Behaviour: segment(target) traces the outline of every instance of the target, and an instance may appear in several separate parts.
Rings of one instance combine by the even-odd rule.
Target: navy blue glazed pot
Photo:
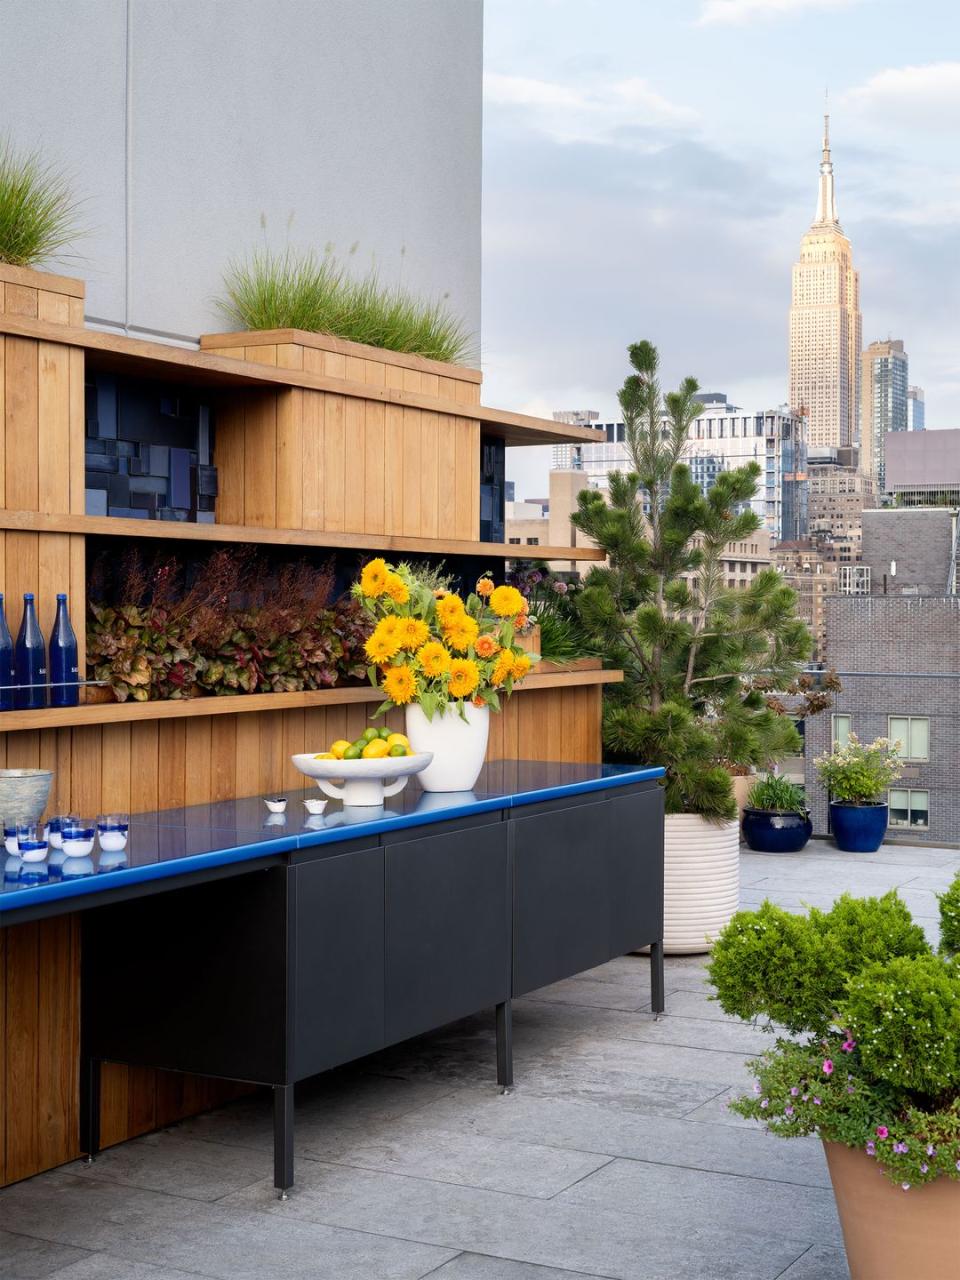
[[[849,805],[830,802],[831,826],[836,845],[841,851],[858,852],[875,852],[883,842],[888,823],[888,806],[884,804]]]
[[[751,850],[759,852],[779,853],[801,851],[812,835],[812,824],[808,814],[790,811],[763,810],[745,806],[743,811],[742,824],[743,837]]]

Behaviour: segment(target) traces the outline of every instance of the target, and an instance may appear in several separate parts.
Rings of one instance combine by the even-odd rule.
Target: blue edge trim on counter
[[[516,761],[499,761],[486,764],[472,792],[426,793],[413,778],[405,790],[376,809],[345,809],[339,801],[329,801],[322,816],[306,816],[302,800],[322,797],[315,787],[288,793],[285,813],[269,814],[264,801],[273,794],[131,815],[126,865],[108,870],[95,867],[66,880],[57,872],[38,884],[47,864],[21,864],[16,857],[7,857],[0,892],[0,913],[59,899],[65,899],[298,850],[482,813],[508,809],[664,777],[664,768],[623,765]]]

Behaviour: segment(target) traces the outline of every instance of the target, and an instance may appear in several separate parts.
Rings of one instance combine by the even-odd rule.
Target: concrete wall
[[[885,467],[885,486],[887,490],[918,485],[936,487],[960,484],[960,429],[949,429],[933,432],[889,432],[884,437]]]
[[[945,508],[889,508],[863,511],[862,519],[862,562],[871,568],[871,592],[875,595],[884,594],[884,575],[887,575],[886,591],[887,595],[907,594],[938,595],[946,592],[949,575],[954,531],[954,512]],[[896,563],[896,576],[890,576],[891,561]]]
[[[479,332],[482,0],[116,0],[4,0],[0,9],[0,129],[17,147],[41,147],[45,157],[71,171],[90,233],[76,246],[82,258],[53,266],[88,280],[87,308],[91,322],[136,332],[187,340],[224,327],[213,304],[224,265],[233,256],[265,242],[274,248],[334,245],[344,256],[356,242],[355,262],[363,269],[374,255],[384,278],[433,295],[449,292],[451,305]]]

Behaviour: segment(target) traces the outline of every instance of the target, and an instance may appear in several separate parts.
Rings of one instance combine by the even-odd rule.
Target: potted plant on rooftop
[[[773,1135],[786,1138],[815,1134],[823,1142],[853,1280],[941,1280],[956,1273],[960,1193],[960,968],[955,959],[935,955],[904,904],[892,892],[880,899],[841,898],[828,913],[812,910],[805,919],[765,902],[758,910],[737,914],[715,944],[709,974],[725,1012],[750,1020],[761,1018],[789,1033],[750,1066],[756,1077],[752,1093],[730,1104],[741,1115],[760,1120]]]
[[[743,836],[750,849],[759,852],[798,852],[806,845],[812,835],[812,826],[804,795],[800,787],[783,777],[769,774],[754,783],[748,795],[741,822]]]
[[[831,827],[838,849],[851,852],[875,852],[883,841],[888,823],[887,790],[902,774],[902,765],[898,756],[900,744],[881,737],[868,744],[861,744],[855,733],[850,733],[847,743],[835,745],[834,750],[819,757],[815,762],[816,770],[830,797]]]
[[[760,472],[755,464],[720,474],[705,496],[681,461],[690,426],[701,411],[695,379],[685,378],[677,391],[662,395],[657,377],[658,353],[648,341],[629,348],[632,370],[619,395],[631,472],[610,475],[608,500],[596,490],[581,491],[572,523],[606,552],[606,564],[592,568],[576,601],[586,630],[612,665],[624,669],[624,683],[609,687],[602,731],[608,757],[666,767],[665,898],[665,950],[674,953],[704,951],[739,905],[739,833],[730,766],[764,767],[799,750],[799,735],[789,718],[777,713],[753,682],[762,675],[780,689],[794,682],[810,649],[810,636],[795,611],[795,595],[774,570],[759,573],[747,588],[727,589],[722,561],[727,544],[748,538],[761,523],[749,506]]]
[[[414,752],[433,752],[434,760],[418,776],[424,791],[470,791],[484,763],[489,729],[489,715],[525,676],[536,656],[523,651],[515,639],[527,616],[524,597],[514,586],[496,584],[485,574],[466,599],[404,564],[394,567],[377,557],[366,564],[352,592],[375,625],[366,643],[369,681],[385,695],[376,716],[396,707],[405,707],[407,737]]]

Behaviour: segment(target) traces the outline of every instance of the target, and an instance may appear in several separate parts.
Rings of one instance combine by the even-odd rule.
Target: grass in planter
[[[246,330],[293,328],[328,334],[364,344],[452,363],[462,363],[474,357],[473,338],[461,320],[449,310],[445,299],[425,300],[399,287],[383,284],[374,268],[361,278],[352,277],[332,255],[288,250],[279,255],[263,250],[230,264],[224,276],[224,293],[217,303],[231,324]]]
[[[44,162],[39,152],[17,152],[8,141],[0,140],[0,261],[15,266],[28,267],[62,255],[61,251],[81,232],[77,214],[78,205],[73,196],[67,180],[60,171]]]
[[[803,790],[785,777],[769,774],[752,786],[747,798],[747,807],[767,811],[780,811],[804,814],[806,810],[806,802]]]

